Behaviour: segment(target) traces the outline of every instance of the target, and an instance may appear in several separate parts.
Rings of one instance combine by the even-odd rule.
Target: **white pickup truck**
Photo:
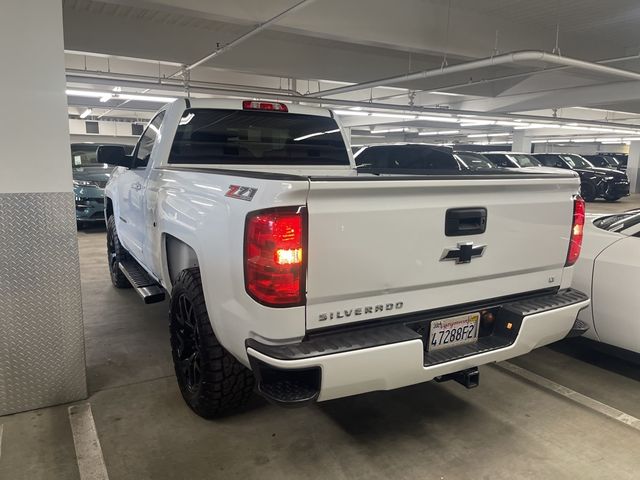
[[[590,302],[586,295],[570,288],[574,264],[579,254],[585,205],[576,194],[580,183],[573,172],[548,173],[504,171],[474,171],[389,172],[357,169],[339,122],[329,110],[263,101],[180,99],[162,108],[149,124],[130,157],[118,146],[99,147],[99,162],[118,165],[106,189],[109,267],[115,287],[134,287],[147,302],[160,301],[169,293],[171,344],[178,383],[185,401],[198,414],[208,419],[242,406],[254,389],[270,401],[284,405],[299,405],[378,390],[387,390],[431,380],[456,380],[470,388],[478,384],[478,366],[515,357],[584,329],[575,317]]]

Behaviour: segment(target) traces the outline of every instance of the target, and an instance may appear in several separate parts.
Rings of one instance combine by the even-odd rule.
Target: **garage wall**
[[[0,18],[0,63],[4,66],[1,86],[3,93],[3,113],[0,117],[0,250],[0,415],[86,398],[86,387],[83,330],[78,252],[75,225],[75,209],[70,160],[69,135],[65,89],[61,2],[46,0],[3,0]]]

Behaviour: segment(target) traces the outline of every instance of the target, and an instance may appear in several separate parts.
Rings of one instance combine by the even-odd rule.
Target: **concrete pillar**
[[[626,172],[630,181],[630,191],[633,193],[640,193],[640,141],[631,141],[629,149],[627,170]]]
[[[513,138],[512,151],[514,152],[527,153],[531,153],[531,147],[532,145],[531,138],[526,136],[525,130],[515,130],[513,134]]]
[[[64,71],[62,2],[47,0],[3,0],[0,18],[0,63],[3,67],[0,85],[2,93],[2,113],[0,117],[0,275],[0,415],[74,401],[87,396],[78,252],[75,222],[75,205],[72,185]]]

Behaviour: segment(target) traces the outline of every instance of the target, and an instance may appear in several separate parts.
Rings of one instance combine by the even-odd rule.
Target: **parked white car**
[[[574,284],[580,290],[589,293],[592,299],[591,306],[580,313],[578,318],[590,326],[585,337],[621,348],[640,353],[640,296],[637,291],[640,284],[640,211],[617,214],[599,215],[588,215],[585,227],[583,249],[580,260],[576,264]]]
[[[235,409],[248,399],[253,387],[273,403],[298,405],[429,381],[454,379],[471,388],[479,383],[477,366],[514,357],[562,338],[573,330],[578,312],[589,304],[588,296],[571,288],[573,267],[580,250],[584,203],[576,194],[580,183],[573,171],[548,174],[497,169],[495,173],[452,171],[442,174],[385,175],[375,168],[357,169],[344,132],[330,110],[255,100],[179,100],[163,108],[148,125],[131,157],[118,147],[99,147],[99,161],[119,165],[106,188],[109,265],[115,287],[133,286],[147,302],[162,300],[166,291],[171,296],[170,315],[171,344],[178,383],[185,401],[198,414],[208,418]]]

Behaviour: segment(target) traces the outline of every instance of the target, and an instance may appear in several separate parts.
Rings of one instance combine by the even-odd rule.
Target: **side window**
[[[139,140],[134,154],[136,167],[146,167],[147,165],[157,139],[159,135],[160,128],[164,117],[165,112],[163,111],[155,116],[148,126]]]

